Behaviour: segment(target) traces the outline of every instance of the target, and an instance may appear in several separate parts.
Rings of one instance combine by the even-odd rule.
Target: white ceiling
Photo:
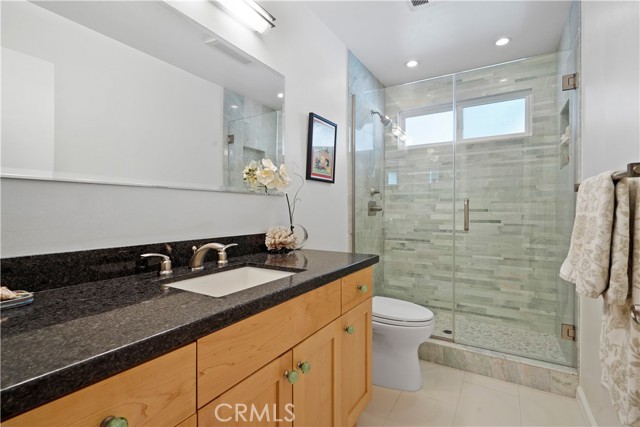
[[[307,1],[314,12],[343,43],[368,67],[385,86],[390,86],[556,51],[569,10],[570,1],[513,0],[509,1],[481,1],[432,0],[426,5],[413,8],[409,0],[380,0],[338,1]],[[503,47],[496,47],[494,43],[499,37],[511,37],[511,43]],[[419,67],[408,69],[404,63],[411,58],[419,61]]]

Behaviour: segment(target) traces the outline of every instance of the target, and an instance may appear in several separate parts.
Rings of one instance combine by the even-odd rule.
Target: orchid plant
[[[274,227],[267,232],[266,244],[269,249],[280,250],[284,249],[286,250],[295,249],[298,243],[294,231],[293,218],[297,201],[299,201],[298,195],[304,184],[304,179],[301,175],[294,173],[301,181],[300,186],[295,193],[292,201],[289,197],[289,195],[285,190],[291,182],[286,165],[283,163],[277,168],[270,159],[262,159],[259,163],[255,161],[251,161],[245,168],[243,172],[243,181],[256,191],[263,191],[266,193],[273,189],[284,192],[287,202],[289,217],[289,232],[283,226]]]

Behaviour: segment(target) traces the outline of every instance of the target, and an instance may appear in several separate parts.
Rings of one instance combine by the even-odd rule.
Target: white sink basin
[[[168,284],[166,286],[215,297],[220,297],[247,289],[296,274],[292,272],[283,271],[251,267],[242,267],[236,269],[200,276],[194,278]]]

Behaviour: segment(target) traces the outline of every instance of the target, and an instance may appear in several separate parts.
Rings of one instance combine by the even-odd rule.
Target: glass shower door
[[[432,336],[453,340],[453,198],[454,174],[453,76],[446,76],[405,85],[387,88],[385,92],[385,114],[392,122],[385,127],[383,240],[384,244],[384,276],[383,291],[386,296],[409,301],[426,307],[435,313],[436,325]]]
[[[570,366],[574,359],[574,342],[560,339],[561,324],[573,315],[573,301],[566,284],[558,278],[558,270],[567,250],[566,231],[558,212],[569,204],[559,205],[558,183],[562,162],[560,146],[558,55],[552,54],[462,73],[456,75],[456,120],[457,124],[455,198],[455,342]],[[567,307],[559,307],[564,300]]]

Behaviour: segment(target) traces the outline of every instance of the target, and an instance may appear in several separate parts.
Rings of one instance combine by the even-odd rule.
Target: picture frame
[[[336,137],[337,139],[337,124],[330,121],[312,112],[309,114],[307,159],[306,178],[309,180],[315,180],[330,183],[335,183]]]

